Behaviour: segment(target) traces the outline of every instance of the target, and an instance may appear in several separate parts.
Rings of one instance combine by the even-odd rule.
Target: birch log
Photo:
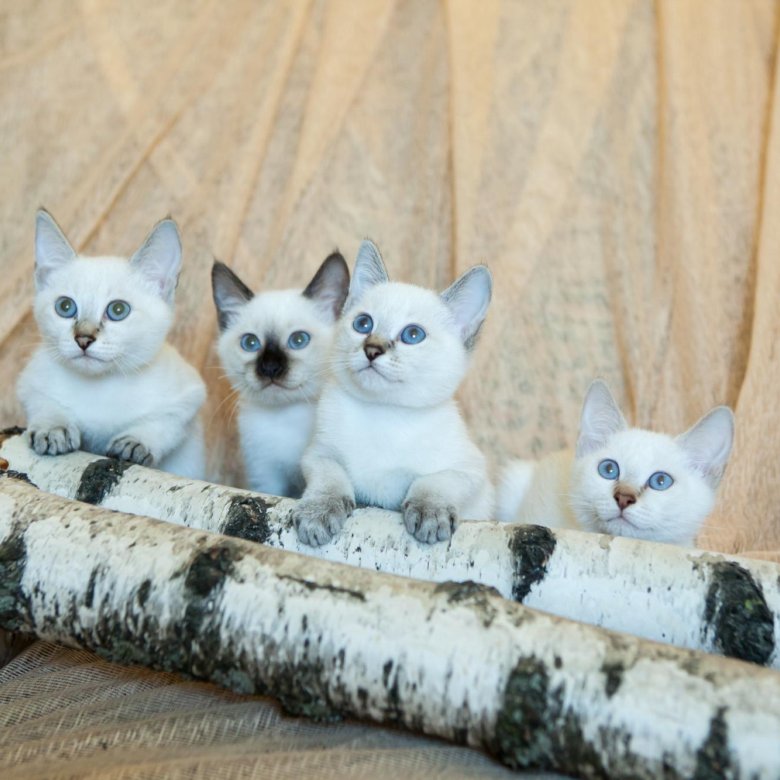
[[[482,522],[463,522],[448,544],[424,545],[407,534],[399,514],[375,509],[357,510],[333,542],[317,549],[300,544],[291,521],[291,501],[212,484],[181,479],[168,474],[80,452],[54,458],[33,453],[20,435],[11,435],[0,445],[0,455],[43,490],[121,511],[145,515],[199,529],[236,536],[291,551],[358,566],[426,580],[473,580],[496,588],[501,595],[542,611],[674,645],[708,651],[778,668],[780,664],[780,566],[772,562],[728,557],[703,551],[573,531]]]
[[[0,477],[0,627],[35,632],[39,637],[92,649],[107,659],[159,668],[215,682],[240,692],[273,695],[291,712],[324,719],[352,716],[395,725],[484,749],[512,767],[553,769],[583,777],[777,777],[780,769],[780,674],[753,665],[660,645],[540,613],[501,598],[494,589],[471,582],[433,584],[312,559],[239,540],[72,502],[36,489],[19,479]]]

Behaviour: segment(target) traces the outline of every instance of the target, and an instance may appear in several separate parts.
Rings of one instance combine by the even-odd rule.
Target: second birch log
[[[9,461],[11,468],[25,473],[43,490],[121,511],[145,515],[183,525],[242,538],[328,560],[425,580],[472,580],[494,587],[505,597],[557,615],[683,647],[708,651],[778,668],[780,664],[780,564],[628,539],[566,530],[482,522],[462,522],[448,544],[424,545],[407,534],[399,514],[376,509],[358,509],[331,543],[317,549],[300,544],[290,518],[293,502],[219,485],[182,479],[165,473],[80,452],[62,456],[39,456],[29,449],[21,435],[10,434],[0,446],[0,455]]]
[[[40,491],[23,482],[5,477],[0,478],[0,626],[91,649],[113,661],[142,664],[212,681],[241,692],[273,695],[291,712],[322,718],[352,716],[395,725],[484,749],[511,767],[552,769],[588,778],[776,777],[780,771],[780,674],[751,665],[663,646],[538,613],[499,597],[492,589],[472,583],[427,583],[341,566],[237,540],[68,501]]]

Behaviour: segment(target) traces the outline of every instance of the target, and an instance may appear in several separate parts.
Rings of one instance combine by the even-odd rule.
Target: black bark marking
[[[697,752],[696,768],[693,776],[693,780],[716,780],[738,776],[739,774],[731,764],[730,754],[728,744],[728,728],[724,718],[726,707],[721,707],[711,721],[708,735]]]
[[[259,498],[238,496],[231,499],[222,533],[228,536],[232,536],[263,544],[270,538],[272,532],[268,522],[268,513],[271,503]]]
[[[606,662],[601,666],[601,671],[605,676],[605,691],[608,698],[611,698],[621,686],[625,669],[623,664],[619,662]]]
[[[85,604],[87,608],[92,608],[94,603],[94,594],[96,581],[99,570],[99,567],[95,567],[91,572],[87,587],[85,599]]]
[[[497,611],[496,607],[491,603],[491,597],[501,598],[500,594],[496,588],[469,580],[462,582],[447,581],[436,585],[435,594],[446,594],[448,604],[462,604],[470,607],[479,614],[485,628],[489,627],[495,618]]]
[[[29,630],[33,628],[31,619],[30,600],[22,586],[22,581],[27,561],[26,545],[21,534],[12,533],[7,539],[0,544],[0,626],[10,631],[16,631],[23,629]]]
[[[703,635],[711,634],[714,646],[725,655],[763,665],[768,663],[775,648],[774,617],[766,602],[761,585],[754,580],[749,571],[732,561],[720,561],[710,565],[711,579],[705,602]]]
[[[513,576],[512,597],[515,601],[522,603],[529,593],[533,585],[544,579],[547,571],[547,564],[556,547],[556,537],[550,529],[542,526],[531,525],[517,527],[512,533],[509,542],[509,548],[512,555]]]
[[[279,575],[278,579],[288,580],[302,585],[309,590],[323,590],[334,593],[347,595],[362,601],[366,600],[365,594],[359,591],[329,584],[321,583],[290,575]]]
[[[6,469],[8,470],[0,471],[0,477],[4,477],[18,480],[24,482],[37,489],[39,487],[34,483],[33,483],[27,474],[23,472],[16,471],[11,469]]]
[[[508,766],[518,769],[553,770],[581,778],[606,778],[621,777],[648,780],[660,777],[675,778],[681,777],[663,756],[649,760],[631,751],[631,734],[620,728],[602,728],[592,742],[585,737],[580,716],[566,706],[563,685],[553,687],[546,664],[533,656],[520,658],[508,678],[501,707],[497,716],[494,738],[488,745],[489,750]]]
[[[110,458],[105,458],[90,463],[84,470],[76,492],[75,499],[90,504],[99,505],[119,482],[125,471],[134,464]]]
[[[138,590],[137,595],[139,605],[143,608],[147,602],[148,598],[151,588],[151,582],[149,579],[145,579],[142,583]]]

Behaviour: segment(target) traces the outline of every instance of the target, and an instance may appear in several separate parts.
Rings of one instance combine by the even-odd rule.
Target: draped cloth
[[[228,263],[254,290],[303,286],[335,246],[352,261],[361,238],[371,236],[381,248],[392,278],[441,289],[472,263],[487,262],[495,276],[495,298],[460,399],[468,424],[495,467],[509,456],[536,457],[574,443],[583,393],[594,376],[606,378],[633,424],[671,433],[682,432],[711,407],[724,402],[736,409],[738,435],[716,509],[700,541],[704,547],[780,560],[778,393],[780,312],[780,105],[778,97],[778,4],[772,0],[450,0],[267,0],[162,0],[23,3],[3,0],[0,4],[0,268],[0,371],[7,381],[0,416],[9,426],[23,419],[12,382],[38,339],[31,313],[34,211],[41,204],[54,214],[76,247],[90,254],[131,254],[157,219],[171,213],[183,231],[184,261],[171,340],[208,381],[209,399],[205,411],[211,480],[241,484],[233,398],[214,351],[216,324],[208,274],[214,256]]]

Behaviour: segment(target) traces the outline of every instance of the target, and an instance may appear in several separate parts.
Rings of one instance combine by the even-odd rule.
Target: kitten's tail
[[[497,501],[496,518],[502,522],[512,522],[516,520],[520,508],[525,498],[531,483],[536,463],[530,460],[511,460],[501,471],[497,492]]]

